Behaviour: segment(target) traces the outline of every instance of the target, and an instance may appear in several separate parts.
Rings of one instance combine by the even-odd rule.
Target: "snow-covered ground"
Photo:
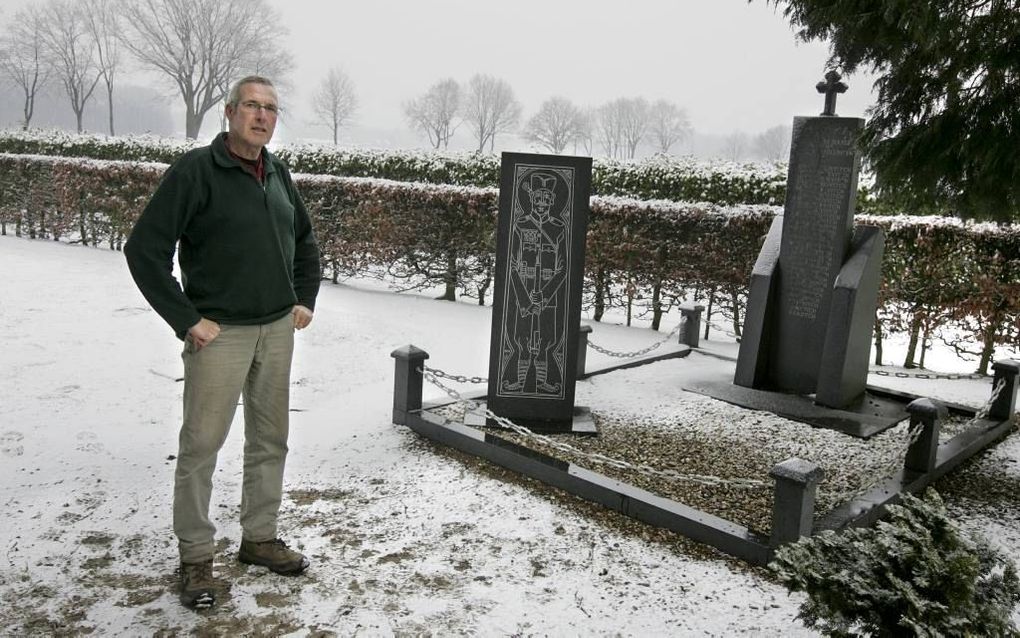
[[[212,612],[196,613],[180,607],[175,591],[176,543],[170,528],[170,501],[181,393],[180,344],[137,291],[118,252],[0,236],[0,505],[0,635],[96,634],[101,635],[424,635],[812,636],[795,618],[799,599],[747,566],[623,519],[536,484],[426,443],[409,430],[391,424],[393,348],[412,343],[429,351],[433,366],[464,375],[486,375],[491,308],[384,291],[378,283],[323,284],[313,325],[299,334],[293,382],[291,445],[281,532],[314,560],[308,575],[291,579],[237,564],[242,429],[236,424],[220,457],[212,508],[221,538],[216,572],[233,584],[230,592]],[[1015,486],[1020,483],[1020,438],[1015,433],[966,471],[1005,491],[1001,498],[950,488],[952,509],[967,529],[982,531],[1017,559],[1020,512]],[[688,358],[579,382],[578,391],[593,408],[636,413],[680,388],[692,374],[733,365],[724,360],[696,353]],[[877,382],[976,406],[988,397],[990,382],[882,378]],[[662,336],[649,330],[597,324],[592,339],[615,350],[634,350]],[[973,364],[929,356],[929,366],[945,372],[970,372]],[[722,422],[738,413],[738,408],[716,407],[709,412]],[[610,359],[589,351],[589,368],[604,367]],[[707,347],[733,353],[733,343],[709,340]],[[441,399],[442,391],[427,385],[426,399]]]

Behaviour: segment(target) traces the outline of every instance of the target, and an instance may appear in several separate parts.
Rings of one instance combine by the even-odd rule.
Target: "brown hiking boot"
[[[185,606],[196,609],[208,609],[214,605],[216,591],[219,583],[213,578],[213,561],[211,560],[199,563],[181,563],[179,573],[180,592],[179,594],[180,600]]]
[[[242,540],[238,555],[238,560],[243,563],[264,566],[276,573],[287,575],[297,575],[304,571],[309,565],[308,559],[302,554],[288,548],[285,542],[278,538],[269,541],[257,542]]]

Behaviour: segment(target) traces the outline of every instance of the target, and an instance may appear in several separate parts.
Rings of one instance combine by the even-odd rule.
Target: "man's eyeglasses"
[[[277,116],[279,113],[279,106],[272,104],[263,104],[256,101],[249,100],[240,103],[240,107],[252,113],[256,113],[261,109],[271,116]]]

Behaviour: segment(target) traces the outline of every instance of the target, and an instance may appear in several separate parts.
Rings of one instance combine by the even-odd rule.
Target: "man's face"
[[[273,135],[277,119],[277,113],[262,107],[278,108],[278,100],[275,90],[266,84],[248,83],[240,87],[238,104],[236,106],[228,105],[226,111],[230,139],[233,146],[240,146],[234,151],[257,151],[269,143]]]

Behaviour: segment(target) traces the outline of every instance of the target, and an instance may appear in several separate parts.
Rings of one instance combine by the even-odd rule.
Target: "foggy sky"
[[[727,134],[737,129],[753,135],[773,125],[789,124],[794,115],[819,114],[823,103],[813,86],[824,76],[827,46],[798,43],[785,19],[761,0],[749,4],[744,0],[539,0],[377,0],[370,2],[323,3],[317,0],[269,0],[282,13],[297,64],[294,101],[306,103],[331,65],[341,65],[354,80],[362,102],[356,123],[368,127],[391,127],[402,124],[401,102],[421,93],[432,83],[448,75],[463,82],[478,71],[507,79],[530,116],[548,96],[561,95],[580,105],[596,105],[618,97],[666,98],[686,108],[694,128],[703,133]],[[840,97],[837,111],[845,115],[861,115],[872,99],[870,78],[848,78],[852,90]]]
[[[826,45],[798,43],[783,16],[761,0],[631,0],[627,3],[605,0],[374,0],[370,1],[270,0],[287,32],[284,41],[296,63],[289,92],[280,98],[289,113],[278,128],[277,141],[330,136],[326,128],[312,127],[311,98],[330,66],[341,66],[352,78],[361,104],[352,127],[340,136],[361,144],[424,145],[405,124],[400,105],[446,76],[464,82],[475,72],[487,73],[508,80],[523,105],[526,120],[545,99],[559,94],[582,106],[595,106],[618,97],[666,98],[687,109],[693,128],[701,134],[725,135],[739,130],[752,136],[771,126],[790,123],[794,115],[818,115],[823,101],[813,88],[825,72]],[[851,90],[839,98],[838,114],[860,116],[872,102],[871,77],[846,77]],[[0,0],[0,21],[6,22],[28,0]],[[218,118],[209,113],[199,139],[210,137],[218,127]],[[183,131],[182,107],[172,103],[175,125]],[[136,73],[121,83],[155,84]],[[466,129],[453,138],[471,144]]]

